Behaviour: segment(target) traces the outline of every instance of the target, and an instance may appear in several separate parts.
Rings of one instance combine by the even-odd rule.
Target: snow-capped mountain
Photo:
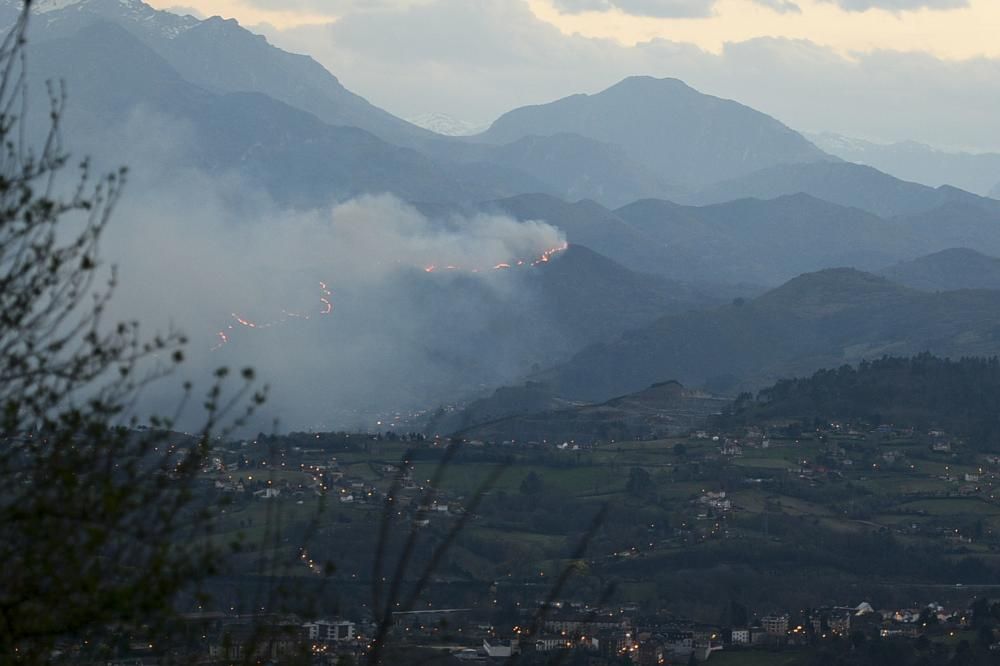
[[[829,133],[807,135],[819,147],[829,153],[845,160],[874,167],[899,178],[935,187],[947,184],[962,188],[974,193],[996,197],[1000,191],[994,189],[1000,179],[1000,153],[974,153],[944,150],[914,141],[906,141],[894,143],[880,143]]]
[[[310,57],[286,52],[268,43],[266,39],[241,27],[237,21],[216,16],[205,19],[155,9],[141,0],[39,0],[33,7],[33,22],[29,27],[29,42],[67,38],[96,23],[112,23],[126,30],[161,57],[186,80],[209,91],[224,93],[246,92],[259,93],[311,113],[328,124],[362,128],[391,143],[410,145],[432,138],[433,134],[392,115],[346,89],[335,76]],[[21,8],[20,0],[0,0],[0,23],[12,24]]]
[[[407,119],[413,124],[444,136],[470,136],[484,131],[487,126],[473,124],[456,118],[447,114],[438,112],[430,112]]]
[[[198,24],[200,20],[191,16],[183,16],[166,11],[158,10],[139,0],[36,0],[32,7],[37,22],[41,23],[47,31],[55,31],[62,34],[78,29],[98,18],[115,22],[134,31],[144,32],[164,39],[173,39]],[[21,3],[14,0],[7,0],[5,4],[19,9]]]

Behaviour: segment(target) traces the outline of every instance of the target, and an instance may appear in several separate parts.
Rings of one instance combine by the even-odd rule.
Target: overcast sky
[[[915,139],[943,147],[1000,151],[1000,0],[181,0],[199,14],[232,17],[284,49],[313,55],[349,88],[403,118],[438,111],[471,123],[486,124],[513,107],[547,101],[578,92],[596,92],[631,74],[679,77],[702,91],[745,102],[803,131],[833,131],[875,140]],[[177,1],[155,0],[156,7],[176,6]]]

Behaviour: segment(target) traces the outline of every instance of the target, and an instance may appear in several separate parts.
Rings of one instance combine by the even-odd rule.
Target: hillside
[[[608,209],[593,201],[585,200],[574,203],[568,203],[555,197],[539,194],[524,194],[482,204],[483,210],[508,214],[520,220],[543,220],[563,231],[569,242],[586,246],[636,271],[642,272],[663,273],[663,249],[660,243],[627,223]]]
[[[954,247],[975,247],[985,252],[1000,254],[1000,210],[994,210],[990,200],[955,201],[915,214],[886,219],[861,209],[836,204],[801,192],[766,200],[744,199],[703,206],[687,206],[660,199],[642,199],[612,211],[590,200],[569,203],[548,195],[521,195],[484,204],[483,210],[498,210],[522,220],[541,219],[562,229],[571,242],[583,244],[633,269],[685,282],[776,286],[802,273],[843,266],[875,272],[893,264]],[[751,289],[731,289],[734,296],[756,293]]]
[[[529,135],[505,144],[496,145],[456,139],[440,139],[422,144],[421,150],[436,159],[463,164],[484,163],[517,171],[537,180],[541,185],[538,190],[569,201],[591,199],[607,206],[617,206],[645,197],[669,197],[682,195],[687,191],[673,185],[652,170],[635,162],[619,147],[576,134],[560,132],[552,135]]]
[[[614,211],[615,215],[663,247],[663,263],[673,275],[687,275],[697,279],[776,285],[798,274],[828,267],[849,266],[869,270],[878,268],[913,251],[913,240],[899,227],[862,210],[835,205],[805,194],[796,194],[765,201],[748,199],[701,207],[683,206],[661,201],[639,201]]]
[[[748,174],[774,165],[832,159],[800,135],[769,116],[735,102],[702,94],[678,80],[631,77],[595,95],[575,95],[547,104],[516,109],[502,116],[477,139],[503,145],[531,135],[551,135],[570,132],[620,147],[635,162],[662,176],[666,181],[689,187],[695,187]]]
[[[986,255],[968,248],[953,248],[915,259],[911,261],[899,263],[879,271],[881,275],[897,283],[910,287],[927,291],[946,291],[962,289],[1000,289],[1000,259]]]
[[[1000,178],[1000,153],[975,153],[946,151],[913,141],[883,144],[826,133],[807,136],[812,142],[825,151],[847,161],[870,166],[901,179],[935,187],[948,184],[987,197]]]
[[[557,258],[525,277],[532,292],[530,299],[537,302],[550,317],[559,322],[560,332],[569,347],[607,339],[637,325],[648,323],[669,312],[680,312],[714,306],[729,301],[730,288],[716,287],[710,284],[684,283],[631,270],[581,245],[572,245]]]
[[[772,199],[784,195],[803,193],[843,206],[860,208],[878,216],[889,218],[926,212],[949,203],[963,203],[994,212],[1000,210],[1000,202],[978,196],[950,186],[933,188],[899,179],[867,166],[845,162],[828,161],[796,165],[779,165],[704,188],[687,200],[700,205],[725,202],[743,198]]]
[[[310,57],[288,53],[269,44],[266,39],[243,28],[234,20],[224,20],[217,16],[202,20],[152,8],[140,0],[77,0],[73,2],[39,2],[36,8],[37,17],[31,36],[36,39],[67,37],[95,23],[112,22],[126,30],[161,57],[188,82],[217,93],[256,92],[308,112],[329,124],[361,128],[388,142],[409,145],[433,138],[434,134],[400,119],[373,105],[345,88],[336,77]]]
[[[161,133],[165,119],[180,128],[181,137],[170,137],[172,157],[215,173],[234,171],[280,202],[312,207],[367,192],[391,192],[405,199],[445,201],[480,200],[544,186],[522,174],[489,165],[460,166],[437,162],[414,150],[389,144],[363,129],[328,125],[313,115],[262,94],[253,92],[215,93],[185,80],[167,61],[115,22],[94,22],[66,36],[46,39],[31,47],[32,73],[43,79],[65,78],[72,101],[64,120],[67,131],[95,142],[82,142],[80,149],[112,164],[136,162],[129,141],[115,138],[122,132]],[[45,108],[44,89],[36,87],[33,105]],[[153,123],[151,130],[142,127],[143,123]]]
[[[755,299],[710,310],[663,317],[650,325],[626,333],[614,341],[590,346],[565,364],[538,375],[537,380],[551,382],[562,397],[595,401],[633,391],[669,376],[689,386],[730,393],[760,388],[780,378],[890,354],[907,355],[928,351],[947,356],[991,355],[1000,350],[1000,333],[995,322],[1000,311],[1000,292],[972,290],[929,294],[905,288],[880,277],[850,269],[831,269],[801,276]]]
[[[975,450],[995,450],[1000,438],[1000,364],[996,357],[953,360],[923,354],[909,358],[883,358],[850,366],[821,370],[808,377],[782,380],[760,391],[758,398],[738,401],[722,420],[725,424],[760,423],[775,420],[799,420],[804,422],[863,421],[870,425],[895,424],[923,429],[934,428],[969,439]]]
[[[508,144],[492,148],[483,158],[487,161],[519,170],[544,183],[561,198],[570,201],[592,199],[608,206],[621,205],[645,197],[665,197],[679,194],[683,191],[658,175],[654,170],[630,160],[621,148],[573,134],[560,133],[549,136],[526,136]]]
[[[670,381],[653,385],[636,393],[620,397],[595,405],[574,406],[527,414],[523,413],[466,428],[457,433],[460,437],[493,442],[508,441],[532,441],[553,444],[588,444],[599,441],[607,442],[662,438],[690,430],[706,422],[711,415],[719,413],[728,401],[700,392],[688,390],[676,382]]]

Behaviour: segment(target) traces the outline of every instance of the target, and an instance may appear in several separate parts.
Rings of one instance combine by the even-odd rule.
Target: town
[[[590,664],[787,663],[824,649],[855,649],[869,641],[906,645],[918,650],[995,652],[1000,582],[987,565],[1000,548],[994,487],[1000,474],[1000,457],[981,453],[961,436],[908,426],[837,421],[701,428],[673,438],[631,441],[487,442],[409,433],[302,433],[217,442],[200,475],[199,502],[222,507],[211,541],[240,544],[227,575],[207,583],[211,604],[193,604],[182,617],[183,655],[209,663],[291,656],[308,647],[309,663],[363,663],[375,640],[383,642],[387,655],[398,651],[464,662],[579,658]],[[268,565],[267,585],[298,584],[283,613],[255,611],[246,591],[263,561]],[[138,632],[113,663],[158,663],[181,648],[148,646]],[[384,559],[383,578],[398,577],[396,597],[375,608],[373,560]],[[798,572],[781,571],[787,561],[799,564]],[[386,543],[375,538],[379,526],[385,526]]]

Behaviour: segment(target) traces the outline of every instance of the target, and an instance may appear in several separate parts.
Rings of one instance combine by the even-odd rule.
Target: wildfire
[[[534,266],[549,262],[553,256],[567,249],[569,244],[565,242],[557,246],[546,250],[533,260],[527,261],[519,259],[508,262],[501,262],[492,266],[492,270],[507,270],[515,267]],[[440,268],[437,264],[431,264],[424,267],[423,271],[427,273],[439,272],[440,270],[453,271],[467,270],[460,266],[450,264]],[[479,273],[483,269],[477,268],[466,269],[473,273]]]
[[[310,315],[282,310],[282,316],[278,319],[262,323],[256,322],[241,316],[235,312],[231,314],[233,322],[246,328],[258,330],[267,329],[284,324],[290,319],[310,319]],[[320,281],[319,285],[321,290],[320,301],[321,307],[319,311],[319,315],[327,315],[333,312],[334,307],[331,299],[332,293],[326,282]],[[210,350],[214,351],[231,342],[231,336],[226,331],[234,331],[234,324],[230,322],[225,329],[217,332],[219,342]]]
[[[266,322],[257,322],[244,317],[236,313],[231,313],[232,320],[224,330],[220,330],[217,334],[219,341],[211,350],[214,351],[230,343],[231,339],[231,333],[226,332],[235,330],[236,325],[255,330],[261,330],[284,324],[290,319],[310,319],[310,315],[282,310],[282,316],[278,319]],[[533,260],[512,260],[508,262],[500,262],[491,267],[495,271],[512,269],[517,267],[536,266],[549,262],[552,257],[568,248],[568,244],[564,242],[558,246],[545,250]],[[326,282],[319,281],[320,291],[320,315],[330,315],[334,309],[332,298],[332,292]],[[461,266],[450,264],[444,265],[442,269],[436,264],[431,264],[424,267],[423,271],[427,273],[434,273],[441,270],[450,271],[460,271],[467,270],[472,273],[479,273],[483,271],[478,267],[466,269]]]
[[[323,307],[320,314],[325,315],[330,314],[333,310],[333,305],[330,299],[332,293],[325,282],[321,281],[319,282],[322,292],[322,296],[319,298]]]

